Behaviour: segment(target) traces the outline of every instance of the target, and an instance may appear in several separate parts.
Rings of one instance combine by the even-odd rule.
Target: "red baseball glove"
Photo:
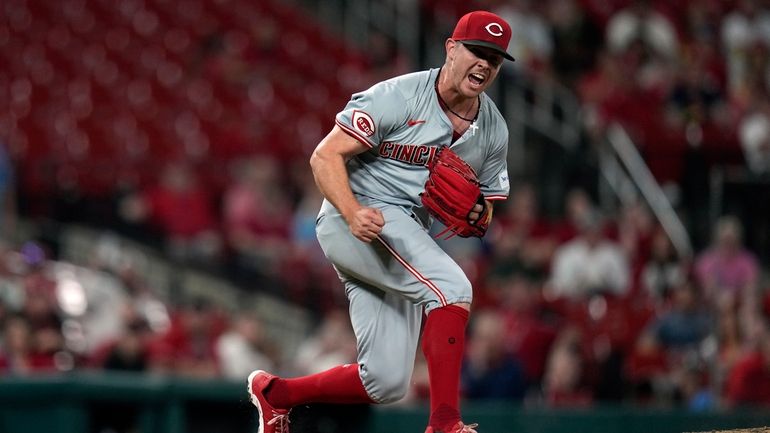
[[[491,210],[486,204],[480,189],[481,185],[474,169],[463,160],[447,146],[441,146],[428,165],[429,175],[425,185],[425,190],[421,195],[422,203],[434,217],[445,225],[446,229],[436,237],[440,237],[449,231],[454,232],[447,237],[457,235],[464,237],[481,237],[485,234],[491,219]],[[469,215],[477,203],[485,207],[478,219],[473,222],[469,220]]]

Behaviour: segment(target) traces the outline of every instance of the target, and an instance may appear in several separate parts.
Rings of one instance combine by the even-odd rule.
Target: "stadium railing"
[[[79,373],[65,375],[25,377],[0,377],[0,433],[29,433],[44,432],[75,433],[122,428],[139,433],[255,432],[255,411],[249,403],[242,383],[127,374]],[[698,412],[660,407],[606,406],[566,409],[524,406],[519,403],[491,402],[466,402],[463,409],[466,420],[480,423],[485,433],[555,433],[559,432],[624,433],[667,433],[753,427],[770,425],[770,411],[758,409]],[[421,432],[425,427],[428,407],[385,405],[369,411],[360,430],[370,433]],[[350,431],[349,425],[325,430],[326,433]]]

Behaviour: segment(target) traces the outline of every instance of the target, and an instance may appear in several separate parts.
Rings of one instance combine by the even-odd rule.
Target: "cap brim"
[[[493,43],[487,41],[477,40],[459,40],[458,42],[468,45],[478,46],[488,48],[502,55],[506,59],[512,61],[516,61],[510,54],[503,50],[497,45]]]

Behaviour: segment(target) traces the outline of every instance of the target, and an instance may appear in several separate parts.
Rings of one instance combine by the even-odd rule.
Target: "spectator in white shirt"
[[[628,292],[630,283],[630,269],[627,258],[619,244],[605,237],[600,216],[593,211],[580,220],[579,234],[576,238],[562,245],[556,250],[552,266],[551,280],[548,287],[554,297],[563,297],[575,299],[582,299],[596,293],[608,293],[618,295],[622,295]]]
[[[240,380],[255,369],[274,370],[275,366],[274,360],[269,355],[270,350],[264,350],[267,346],[263,326],[259,319],[252,314],[243,312],[233,319],[230,329],[219,338],[216,344],[216,352],[222,375],[227,379]]]
[[[757,176],[770,175],[770,104],[764,99],[765,95],[758,97],[757,107],[754,111],[743,118],[739,126],[739,136],[746,163],[751,172]]]

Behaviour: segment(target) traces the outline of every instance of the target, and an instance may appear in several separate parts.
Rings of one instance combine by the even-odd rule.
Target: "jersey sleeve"
[[[508,198],[510,186],[507,163],[508,137],[507,129],[503,128],[497,135],[500,139],[491,150],[490,154],[486,159],[479,174],[479,179],[483,186],[481,189],[486,199],[491,201],[498,200],[504,200]]]
[[[405,123],[408,112],[406,100],[403,95],[393,83],[387,82],[381,82],[364,91],[354,94],[343,110],[337,114],[335,122],[341,129],[368,147],[373,148],[378,147],[394,128]]]

